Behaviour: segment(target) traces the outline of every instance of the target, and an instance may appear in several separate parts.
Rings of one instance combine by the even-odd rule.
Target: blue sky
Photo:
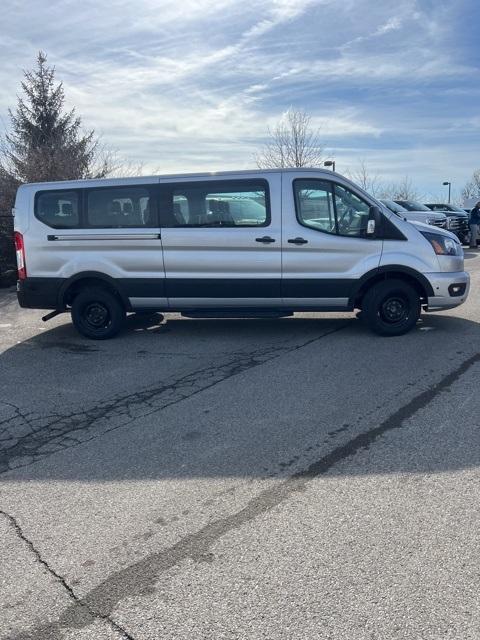
[[[15,105],[22,69],[31,67],[38,49],[44,50],[64,83],[69,106],[75,105],[86,127],[93,128],[122,156],[143,164],[146,172],[174,172],[254,167],[253,154],[265,139],[266,132],[291,105],[308,111],[339,171],[355,171],[361,159],[386,182],[401,180],[406,174],[427,197],[443,194],[442,182],[450,179],[458,192],[480,163],[480,2],[474,0],[148,0],[98,2],[94,0],[3,0],[0,33],[0,120],[8,125],[7,108]]]

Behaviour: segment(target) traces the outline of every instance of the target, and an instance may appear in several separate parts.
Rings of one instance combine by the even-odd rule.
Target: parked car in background
[[[468,221],[468,215],[464,212],[443,210],[442,212],[447,216],[447,229],[456,235],[463,244],[467,244],[469,241],[469,237],[470,233]],[[396,200],[396,202],[410,211],[423,211],[428,212],[433,210],[428,206],[415,201],[405,200]]]
[[[447,228],[447,216],[443,213],[436,213],[421,211],[410,211],[394,201],[385,199],[379,201],[392,212],[410,222],[420,222],[442,228]]]
[[[447,228],[455,233],[463,243],[468,244],[469,242],[469,236],[470,232],[468,223],[469,215],[464,209],[451,204],[439,203],[426,203],[426,207],[435,212],[444,212],[449,218],[451,226],[447,224]],[[459,224],[460,232],[457,234],[456,225]],[[457,219],[459,216],[460,220]]]

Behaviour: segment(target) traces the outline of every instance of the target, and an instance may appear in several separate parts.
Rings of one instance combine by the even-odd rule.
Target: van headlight
[[[443,255],[458,256],[462,254],[462,248],[459,242],[442,234],[433,233],[425,231],[421,231],[422,235],[429,241],[437,255]]]

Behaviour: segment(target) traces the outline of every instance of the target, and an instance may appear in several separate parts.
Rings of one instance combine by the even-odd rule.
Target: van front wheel
[[[362,318],[372,331],[382,336],[397,336],[407,333],[415,326],[420,316],[421,309],[420,298],[416,290],[409,284],[401,280],[386,280],[372,286],[364,296],[362,306]]]
[[[126,316],[125,310],[119,299],[113,294],[106,290],[99,287],[91,287],[93,288],[83,290],[74,298],[71,310],[72,321],[76,329],[84,336],[91,339],[108,339],[117,335],[124,325]]]

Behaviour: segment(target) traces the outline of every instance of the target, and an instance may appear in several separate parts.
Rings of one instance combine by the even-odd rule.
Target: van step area
[[[293,316],[293,311],[272,309],[274,310],[238,309],[205,309],[203,310],[185,310],[181,312],[181,316],[189,318],[280,318]]]

